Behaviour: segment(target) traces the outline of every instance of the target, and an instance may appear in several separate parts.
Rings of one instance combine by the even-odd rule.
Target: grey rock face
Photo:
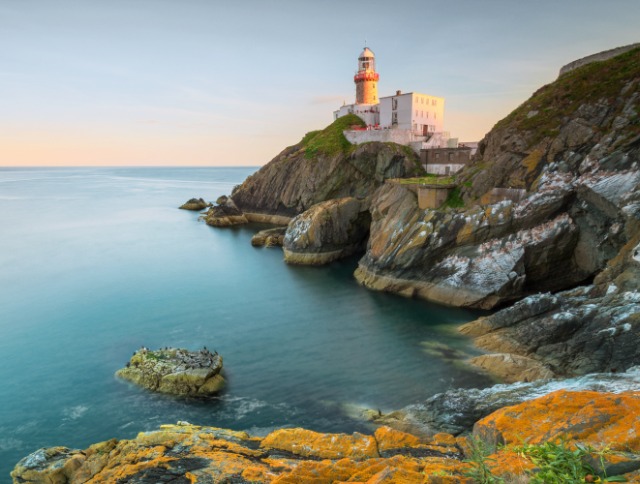
[[[561,389],[577,391],[582,390],[617,393],[640,390],[640,368],[636,367],[625,373],[616,374],[608,373],[593,374],[583,377],[557,381],[539,381],[526,383],[502,384],[484,389],[456,389],[435,395],[423,403],[410,405],[398,411],[387,414],[375,419],[376,424],[387,425],[403,430],[412,430],[422,434],[432,434],[436,432],[447,432],[455,435],[472,430],[474,423],[501,408],[537,398]]]
[[[337,199],[333,199],[315,205],[292,220],[286,230],[283,247],[285,256],[285,261],[292,264],[315,265],[321,265],[352,254],[357,251],[364,249],[369,228],[370,218],[369,212],[363,206],[363,202],[351,197]]]
[[[287,148],[275,158],[233,191],[232,198],[241,211],[294,216],[300,214],[319,202],[331,199],[350,197],[366,200],[387,178],[411,176],[420,171],[415,154],[398,145],[379,143],[368,143],[358,146],[348,154],[325,155],[321,154],[308,158],[301,144]]]

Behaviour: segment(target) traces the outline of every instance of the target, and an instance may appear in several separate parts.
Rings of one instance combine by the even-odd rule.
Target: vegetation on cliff
[[[306,134],[303,138],[300,144],[304,149],[306,158],[311,159],[316,157],[321,154],[331,156],[340,153],[347,153],[351,151],[355,148],[346,138],[343,133],[344,130],[354,127],[365,127],[365,124],[360,117],[354,114],[349,114],[339,118],[323,130],[313,131]]]

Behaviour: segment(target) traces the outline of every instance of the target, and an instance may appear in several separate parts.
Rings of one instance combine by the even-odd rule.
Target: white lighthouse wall
[[[443,131],[444,111],[444,98],[437,97],[419,93],[408,93],[397,95],[384,97],[380,99],[380,126],[409,130],[420,135],[424,133],[424,126],[427,126],[428,133],[439,132]],[[398,122],[394,124],[394,112],[396,121]]]

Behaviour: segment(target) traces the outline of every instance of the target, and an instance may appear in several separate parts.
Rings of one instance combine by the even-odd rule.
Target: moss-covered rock
[[[142,348],[135,352],[125,367],[116,372],[116,376],[127,380],[151,391],[181,396],[188,396],[205,397],[219,392],[224,387],[224,379],[221,373],[223,366],[222,357],[216,352],[212,353],[206,349],[198,351],[190,351],[183,349],[168,348],[152,351],[146,348]]]

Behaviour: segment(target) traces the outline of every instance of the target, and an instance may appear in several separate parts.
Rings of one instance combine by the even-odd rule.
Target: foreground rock
[[[207,225],[218,227],[225,227],[244,224],[248,223],[248,220],[241,210],[240,211],[231,198],[224,196],[218,199],[215,206],[211,207],[204,217]]]
[[[170,348],[153,351],[143,348],[135,352],[125,368],[116,371],[116,376],[128,380],[149,390],[172,395],[202,397],[211,395],[220,391],[224,385],[224,379],[221,374],[223,366],[222,358],[217,352],[213,353],[205,349],[193,352],[183,349]]]
[[[178,208],[186,210],[199,211],[211,206],[212,205],[201,198],[192,198]]]
[[[640,391],[640,368],[636,367],[624,373],[603,373],[562,380],[538,381],[533,382],[495,385],[484,389],[456,389],[435,395],[422,403],[408,405],[402,409],[379,416],[373,415],[372,420],[381,425],[387,425],[396,429],[426,436],[438,432],[445,432],[458,435],[472,430],[474,423],[501,408],[533,400],[560,390],[575,392],[627,393]]]
[[[284,239],[284,261],[291,264],[312,265],[322,265],[347,256],[364,249],[369,229],[370,217],[368,210],[363,206],[363,202],[351,197],[329,200],[315,205],[308,210],[294,218],[288,225]]]
[[[565,439],[568,445],[593,446],[592,456],[585,450],[585,457],[592,457],[604,466],[594,470],[577,461],[579,479],[570,482],[583,482],[587,472],[622,473],[632,481],[639,466],[640,424],[636,416],[640,410],[640,393],[628,393],[617,395],[587,392],[567,392],[561,391],[533,401],[500,410],[475,424],[473,436],[491,450],[498,443],[508,444],[491,455],[477,455],[474,462],[463,461],[477,444],[471,440],[442,433],[423,438],[386,427],[379,427],[373,435],[324,434],[302,429],[280,429],[260,439],[246,433],[187,424],[164,425],[157,431],[140,433],[135,439],[119,441],[115,439],[94,445],[83,451],[59,447],[38,450],[20,461],[12,473],[14,483],[54,483],[175,482],[208,483],[214,482],[299,483],[307,482],[326,483],[348,482],[373,484],[380,483],[474,483],[484,464],[486,471],[514,482],[526,482],[543,464],[534,465],[525,451],[517,450],[523,440],[535,444]],[[598,453],[607,444],[609,450]]]
[[[267,229],[260,231],[253,236],[251,240],[252,246],[259,247],[270,247],[283,246],[285,234],[287,227],[277,227],[275,228]]]

